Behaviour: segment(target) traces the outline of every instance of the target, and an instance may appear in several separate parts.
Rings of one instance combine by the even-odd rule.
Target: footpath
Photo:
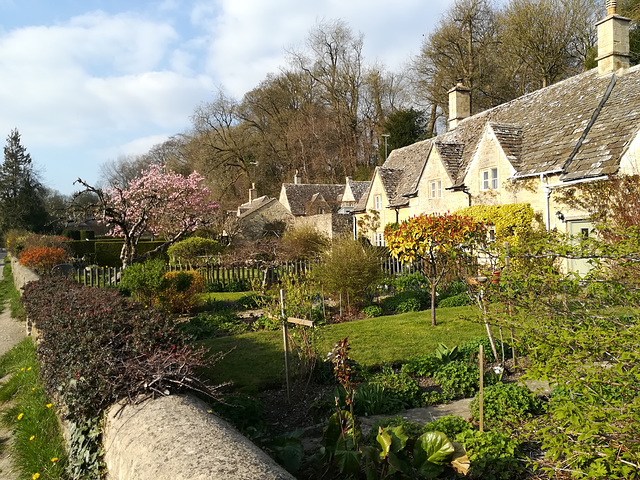
[[[11,317],[9,306],[6,304],[0,313],[0,356],[2,356],[22,340],[26,337],[26,328],[24,322],[20,322]],[[11,430],[3,426],[0,426],[0,479],[5,480],[17,480],[17,475],[13,471],[10,453],[12,439]],[[4,259],[6,255],[6,251],[0,249],[0,281],[3,277]],[[0,405],[0,410],[6,409],[6,405]],[[4,382],[7,378],[0,378],[0,382]]]

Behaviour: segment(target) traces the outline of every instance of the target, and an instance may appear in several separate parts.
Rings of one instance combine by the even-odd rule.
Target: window
[[[442,198],[442,182],[439,180],[435,180],[431,182],[430,183],[430,198]]]
[[[384,234],[382,233],[378,233],[377,236],[377,240],[376,245],[380,246],[384,246]]]
[[[374,209],[378,211],[380,211],[382,207],[382,196],[380,195],[375,195],[374,198]]]
[[[498,187],[498,168],[492,168],[490,169],[484,170],[481,172],[482,186],[482,190],[492,190],[490,189],[496,190]]]

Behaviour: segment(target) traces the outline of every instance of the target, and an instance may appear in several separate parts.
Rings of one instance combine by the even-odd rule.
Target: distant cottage
[[[594,69],[470,117],[469,89],[460,83],[449,92],[449,130],[441,135],[391,152],[386,162],[376,169],[369,187],[356,206],[356,214],[359,218],[372,209],[380,213],[380,228],[370,233],[372,244],[384,244],[383,231],[386,224],[400,221],[419,214],[452,212],[469,205],[529,202],[535,211],[542,214],[548,229],[554,228],[574,234],[588,234],[592,228],[584,212],[567,210],[553,200],[553,192],[571,185],[603,179],[613,174],[640,174],[640,66],[629,67],[629,19],[616,15],[614,2],[609,2],[606,18],[598,23],[598,67]]]

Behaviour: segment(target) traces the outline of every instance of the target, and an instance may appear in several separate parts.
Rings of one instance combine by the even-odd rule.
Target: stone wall
[[[107,412],[103,441],[109,480],[254,480],[294,480],[293,476],[276,464],[272,459],[226,422],[208,411],[206,404],[190,396],[169,396],[145,401],[138,405],[115,405]]]

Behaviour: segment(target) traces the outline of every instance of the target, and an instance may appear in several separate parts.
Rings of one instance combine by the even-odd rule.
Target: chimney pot
[[[253,202],[257,197],[257,190],[255,187],[255,183],[253,183],[252,182],[251,187],[249,190],[249,203]]]

